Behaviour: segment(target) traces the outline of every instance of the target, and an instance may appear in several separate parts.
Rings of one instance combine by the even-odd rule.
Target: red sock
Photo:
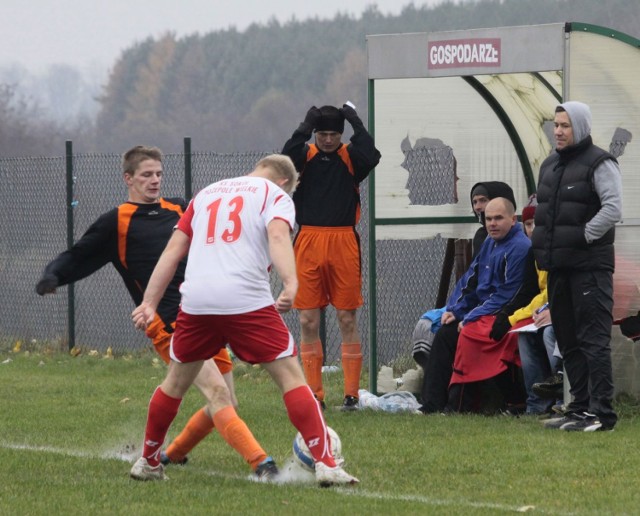
[[[152,466],[157,466],[159,463],[159,453],[169,428],[177,414],[182,400],[170,397],[164,393],[159,386],[152,396],[149,405],[143,451],[142,456],[147,459],[148,463]]]
[[[336,463],[331,453],[330,441],[326,425],[319,402],[315,398],[309,386],[305,385],[286,392],[283,397],[289,418],[292,423],[301,434],[311,453],[315,461],[322,462],[330,467],[335,467]]]

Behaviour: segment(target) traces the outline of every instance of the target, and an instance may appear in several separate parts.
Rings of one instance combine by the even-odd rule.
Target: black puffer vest
[[[532,237],[532,245],[538,266],[543,270],[559,270],[563,269],[584,270],[614,270],[614,250],[615,228],[610,229],[599,239],[589,244],[585,241],[584,230],[586,223],[594,217],[601,207],[599,198],[593,187],[593,174],[598,165],[607,159],[617,160],[610,154],[592,143],[589,137],[578,144],[564,151],[556,152],[545,160],[541,166],[537,191],[538,204],[535,215],[535,227]]]

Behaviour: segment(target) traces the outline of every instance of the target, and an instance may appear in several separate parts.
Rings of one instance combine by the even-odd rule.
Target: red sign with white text
[[[499,67],[501,63],[501,38],[476,38],[474,39],[466,39],[435,41],[429,42],[428,49],[428,69],[461,68],[490,67]]]

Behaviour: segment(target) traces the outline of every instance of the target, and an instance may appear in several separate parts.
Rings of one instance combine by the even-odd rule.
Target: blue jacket
[[[531,243],[528,237],[524,234],[521,224],[516,223],[502,240],[496,241],[491,238],[487,238],[481,247],[480,251],[459,283],[463,286],[462,290],[456,299],[450,299],[447,305],[447,311],[452,312],[458,321],[466,323],[474,321],[482,316],[497,314],[503,306],[511,301],[523,284],[526,259]],[[476,284],[475,289],[464,287],[464,286]]]

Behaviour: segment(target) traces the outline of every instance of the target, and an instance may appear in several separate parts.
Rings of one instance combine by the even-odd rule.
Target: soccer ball
[[[301,434],[298,432],[293,441],[293,455],[295,460],[305,469],[309,471],[315,471],[315,462]],[[330,438],[332,454],[337,464],[342,464],[343,462],[341,441],[337,433],[331,427],[327,427],[328,433]]]

